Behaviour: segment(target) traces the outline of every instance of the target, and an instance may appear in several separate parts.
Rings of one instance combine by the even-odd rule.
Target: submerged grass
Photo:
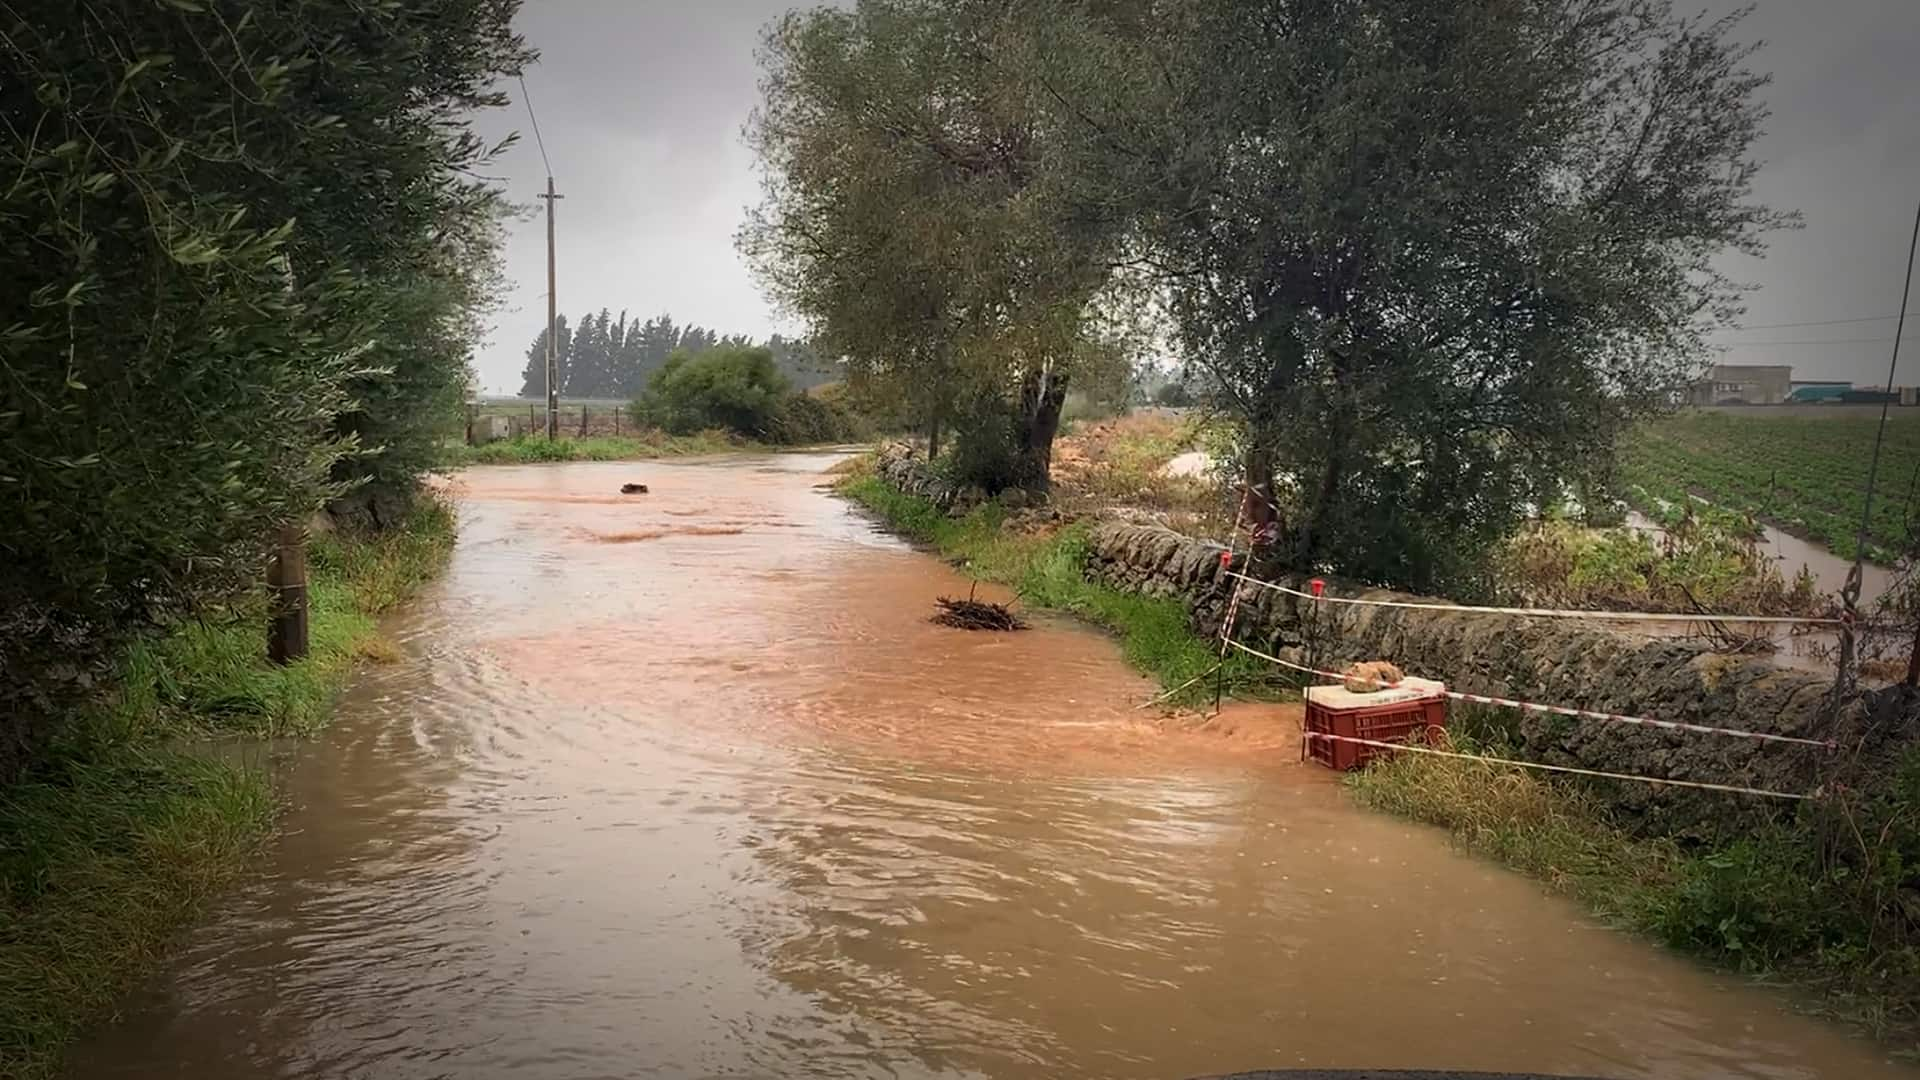
[[[894,530],[933,547],[976,578],[1013,587],[1029,606],[1068,612],[1116,633],[1127,661],[1171,689],[1210,671],[1220,661],[1216,643],[1192,633],[1184,605],[1177,599],[1141,596],[1088,581],[1083,572],[1086,555],[1086,527],[1074,525],[1049,535],[1029,535],[1004,529],[1006,513],[991,502],[960,518],[950,518],[929,500],[904,493],[858,467],[847,470],[835,490],[868,509]],[[1272,694],[1263,669],[1237,654],[1226,660],[1226,682],[1238,691]],[[1174,700],[1196,700],[1211,692],[1211,684],[1194,687]]]
[[[1910,754],[1891,787],[1869,800],[1829,812],[1846,816],[1842,829],[1815,810],[1728,844],[1686,847],[1672,839],[1631,837],[1577,786],[1506,766],[1426,755],[1403,754],[1380,760],[1349,778],[1350,787],[1364,805],[1446,828],[1462,846],[1534,876],[1615,924],[1749,977],[1789,985],[1803,992],[1807,1006],[1858,1025],[1913,1052],[1920,1051],[1920,955],[1910,877],[1920,824],[1920,755]],[[1463,741],[1454,748],[1501,755],[1500,749]],[[1858,838],[1857,847],[1836,836]]]
[[[316,539],[311,548],[311,654],[298,663],[278,668],[265,662],[265,601],[241,604],[219,621],[195,622],[135,644],[121,658],[108,695],[70,723],[24,777],[0,789],[0,1077],[35,1079],[55,1072],[63,1046],[157,964],[167,944],[235,874],[270,832],[276,803],[265,776],[192,751],[194,742],[230,735],[304,734],[317,729],[357,658],[390,654],[394,645],[377,635],[374,619],[438,572],[451,548],[455,523],[450,507],[424,499],[401,527],[374,538],[337,534]]]
[[[496,464],[524,464],[548,462],[638,460],[719,453],[752,449],[758,445],[715,430],[686,436],[674,436],[655,431],[636,436],[596,436],[550,440],[542,436],[529,436],[472,446],[457,444],[444,448],[443,464],[448,467]]]

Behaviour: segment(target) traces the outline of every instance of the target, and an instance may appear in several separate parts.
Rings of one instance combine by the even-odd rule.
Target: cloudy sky
[[[745,207],[758,199],[758,181],[740,132],[757,94],[755,56],[760,26],[793,5],[785,0],[527,0],[519,27],[544,56],[526,78],[559,189],[559,294],[563,313],[625,308],[640,318],[667,311],[678,321],[761,336],[782,327],[732,246]],[[1745,331],[1725,335],[1728,362],[1793,364],[1798,377],[1882,381],[1894,322],[1903,263],[1920,189],[1920,80],[1908,75],[1920,48],[1920,0],[1759,0],[1742,36],[1767,42],[1757,64],[1775,74],[1766,94],[1774,114],[1760,152],[1766,164],[1757,188],[1765,202],[1802,211],[1805,228],[1775,236],[1766,259],[1735,266],[1740,277],[1756,284]],[[516,392],[526,346],[545,320],[545,224],[534,216],[515,226],[506,255],[513,291],[476,363],[488,392]],[[546,176],[520,101],[485,119],[487,133],[523,132],[523,140],[497,167],[516,200],[532,203]],[[1903,356],[1899,382],[1920,384],[1920,375]],[[1909,322],[1908,342],[1920,341],[1920,328]],[[1733,0],[1711,0],[1716,11],[1733,8]]]

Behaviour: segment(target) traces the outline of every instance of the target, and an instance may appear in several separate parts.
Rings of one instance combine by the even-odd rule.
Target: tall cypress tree
[[[567,378],[563,385],[569,397],[604,397],[612,392],[609,357],[611,314],[604,308],[599,314],[584,317],[575,333]]]
[[[664,366],[667,359],[680,345],[680,332],[669,315],[663,314],[649,320],[640,327],[638,344],[633,351],[635,358],[634,385],[626,392],[630,395],[640,393],[654,373]]]
[[[546,392],[546,353],[548,330],[543,327],[529,348],[519,396],[524,398],[543,399]],[[556,317],[555,326],[557,331],[556,380],[561,387],[565,387],[565,375],[571,344],[571,336],[565,315]]]

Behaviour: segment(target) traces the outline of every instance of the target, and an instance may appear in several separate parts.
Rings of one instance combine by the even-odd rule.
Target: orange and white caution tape
[[[1625,781],[1630,781],[1791,800],[1810,800],[1816,795],[1785,792],[1734,785],[1627,774],[1472,754],[1406,743],[1392,742],[1308,731],[1302,733],[1306,738],[1361,745],[1395,751],[1403,751],[1521,768]]]
[[[1448,698],[1469,703],[1491,705],[1579,718],[1689,732],[1744,738],[1761,741],[1816,746],[1831,750],[1837,745],[1832,741],[1655,719],[1522,701],[1448,690],[1444,692]],[[1245,653],[1290,669],[1335,680],[1346,680],[1348,676],[1291,662],[1252,648],[1236,640],[1230,643]],[[1377,679],[1356,679],[1385,688],[1394,685]]]
[[[1401,601],[1321,596],[1254,577],[1226,568],[1224,573],[1246,583],[1296,597],[1328,603],[1420,610],[1476,613],[1549,618],[1581,618],[1601,621],[1706,622],[1844,626],[1848,620],[1837,618],[1805,618],[1801,617],[1605,611],[1578,609],[1549,609],[1464,605],[1445,603]]]

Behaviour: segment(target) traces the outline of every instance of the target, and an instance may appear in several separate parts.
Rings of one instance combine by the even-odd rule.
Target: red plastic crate
[[[1447,700],[1443,695],[1354,708],[1332,708],[1316,702],[1310,693],[1306,705],[1305,720],[1307,732],[1386,742],[1433,741],[1432,732],[1445,730],[1447,718]],[[1343,771],[1359,768],[1374,758],[1392,752],[1382,748],[1332,740],[1303,738],[1303,754],[1332,769]]]

